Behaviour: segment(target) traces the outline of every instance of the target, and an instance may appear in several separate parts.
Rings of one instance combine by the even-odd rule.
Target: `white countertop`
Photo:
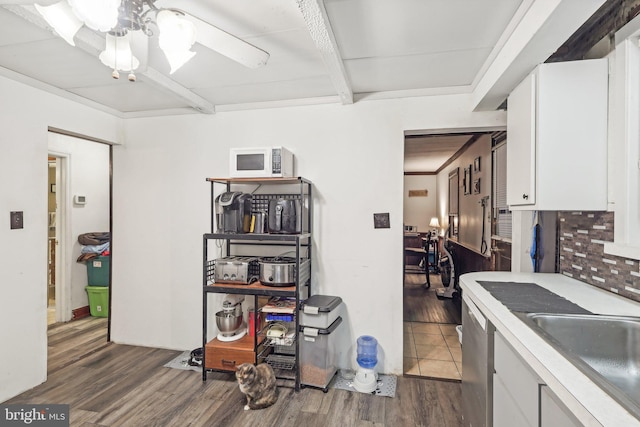
[[[596,314],[623,315],[640,317],[640,304],[619,296],[560,274],[495,272],[466,273],[459,278],[464,295],[472,300],[510,344],[531,367],[545,384],[557,395],[582,424],[589,426],[622,427],[640,426],[640,421],[632,415],[524,323],[480,285],[476,281],[528,282],[537,284]]]

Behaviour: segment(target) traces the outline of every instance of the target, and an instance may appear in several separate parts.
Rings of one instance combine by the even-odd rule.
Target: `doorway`
[[[49,324],[66,322],[88,316],[91,312],[88,284],[88,266],[80,259],[85,250],[78,240],[79,236],[86,233],[103,232],[110,232],[111,224],[111,145],[79,136],[56,132],[50,130],[48,136],[48,157],[47,161],[48,175],[47,195],[48,199],[47,226],[47,307]]]
[[[420,261],[427,267],[428,281],[426,285],[424,274],[416,275],[405,266],[403,296],[404,318],[404,374],[450,381],[460,381],[462,376],[460,335],[456,326],[461,324],[461,293],[454,277],[466,272],[483,270],[478,266],[488,258],[487,247],[491,222],[484,208],[491,193],[491,140],[495,129],[478,129],[455,133],[435,133],[405,134],[404,175],[404,210],[405,228],[411,229],[424,243],[425,260]],[[411,200],[412,192],[414,197],[421,196],[432,200],[432,204],[424,203],[419,207]],[[435,184],[428,188],[429,176],[433,176]],[[432,260],[430,253],[435,245],[436,250]],[[456,275],[446,274],[454,270]],[[414,221],[418,230],[413,230]]]

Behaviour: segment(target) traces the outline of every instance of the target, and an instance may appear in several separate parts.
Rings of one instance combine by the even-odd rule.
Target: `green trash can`
[[[88,286],[109,286],[109,272],[110,256],[98,256],[98,257],[91,259],[86,262],[88,278]]]
[[[85,288],[88,294],[90,308],[90,312],[91,316],[98,317],[108,317],[109,301],[109,286],[86,286]]]

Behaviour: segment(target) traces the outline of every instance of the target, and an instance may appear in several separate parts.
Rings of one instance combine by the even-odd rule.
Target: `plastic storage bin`
[[[109,272],[110,256],[100,256],[90,260],[86,262],[87,267],[88,281],[88,286],[96,286],[101,287],[109,285]]]
[[[90,308],[90,312],[91,316],[98,317],[108,317],[109,297],[109,287],[103,286],[87,286],[85,288],[88,294]]]
[[[302,314],[300,324],[307,327],[322,328],[329,328],[338,317],[340,314],[342,299],[336,296],[320,295],[313,295],[304,302],[302,309]]]
[[[304,385],[326,389],[330,381],[337,371],[336,363],[338,358],[337,335],[336,330],[342,322],[342,318],[338,317],[329,327],[320,329],[309,327],[304,327],[300,333],[300,382]]]

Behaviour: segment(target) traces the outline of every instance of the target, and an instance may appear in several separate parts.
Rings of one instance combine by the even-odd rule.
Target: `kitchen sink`
[[[579,369],[635,416],[640,419],[640,317],[631,317],[599,315],[533,313],[514,313],[539,335],[555,348]]]

